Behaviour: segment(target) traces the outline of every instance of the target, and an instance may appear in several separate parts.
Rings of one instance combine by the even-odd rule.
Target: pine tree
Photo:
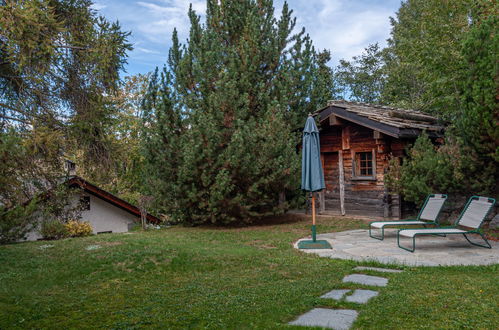
[[[316,67],[312,75],[314,78],[314,84],[310,99],[313,104],[312,106],[317,110],[327,105],[327,101],[339,98],[340,91],[338,82],[335,78],[335,73],[329,65],[331,58],[331,52],[325,49],[324,50],[316,54]]]
[[[183,124],[182,117],[176,102],[175,94],[173,90],[171,74],[164,69],[160,74],[157,69],[151,77],[148,89],[142,102],[143,118],[143,126],[141,137],[142,154],[144,158],[141,179],[142,193],[149,196],[154,196],[153,205],[158,211],[163,212],[175,209],[175,202],[177,195],[177,174],[181,161],[181,146],[180,136],[183,131]]]
[[[127,42],[128,33],[122,32],[118,23],[110,23],[92,9],[90,0],[53,0],[47,1],[31,0],[15,1],[0,1],[0,142],[2,158],[0,169],[0,232],[1,240],[17,240],[27,229],[28,223],[24,221],[35,208],[33,204],[26,204],[42,191],[59,186],[64,172],[62,165],[63,157],[74,152],[83,154],[88,163],[99,164],[98,173],[108,172],[104,166],[110,163],[109,133],[116,110],[108,97],[117,90],[120,80],[119,75],[126,61],[126,51],[132,48]],[[57,197],[66,202],[71,196],[63,194]],[[50,198],[52,204],[56,198]]]
[[[385,50],[381,49],[377,43],[365,47],[364,53],[358,56],[353,57],[352,61],[340,60],[340,64],[336,69],[335,75],[342,92],[349,99],[356,101],[370,103],[380,103],[386,80],[386,69],[385,62],[387,54]]]
[[[110,23],[92,9],[90,0],[80,0],[68,1],[62,0],[46,1],[29,0],[25,1],[0,1],[0,29],[2,35],[0,39],[0,124],[31,127],[35,123],[63,131],[67,139],[71,139],[79,145],[87,160],[103,164],[110,160],[106,138],[114,110],[106,96],[112,94],[118,88],[120,80],[119,74],[126,62],[126,52],[132,48],[127,41],[129,33],[122,31],[118,22]]]
[[[462,92],[464,107],[460,110],[459,127],[467,143],[491,160],[499,161],[498,99],[499,77],[499,65],[497,59],[499,55],[499,37],[496,32],[499,24],[498,14],[499,6],[495,4],[495,10],[487,11],[487,7],[477,7],[475,17],[471,29],[463,43],[462,52],[466,62],[466,78],[463,82]]]
[[[463,66],[464,76],[461,89],[462,107],[458,109],[455,124],[454,134],[460,137],[464,146],[463,157],[469,158],[471,165],[466,177],[473,182],[474,191],[483,194],[492,194],[497,193],[497,179],[499,172],[499,100],[498,96],[499,84],[499,37],[497,33],[499,6],[496,2],[478,1],[472,12],[472,22],[470,30],[466,35],[462,44],[462,55],[465,62]]]
[[[152,169],[157,201],[164,211],[178,221],[193,224],[209,223],[224,224],[247,223],[264,216],[281,212],[287,207],[278,200],[282,192],[293,190],[297,187],[299,158],[296,152],[299,136],[295,131],[302,127],[307,114],[316,110],[332,93],[331,71],[325,68],[330,56],[326,53],[316,54],[309,37],[303,30],[296,34],[292,33],[296,22],[288,5],[284,5],[279,19],[275,18],[272,0],[214,1],[207,1],[206,23],[202,24],[199,16],[191,9],[188,13],[191,25],[188,42],[182,46],[174,30],[166,68],[161,76],[169,78],[164,86],[158,89],[155,77],[145,101],[146,120],[144,137],[147,150],[148,168]],[[157,92],[167,90],[160,97]]]

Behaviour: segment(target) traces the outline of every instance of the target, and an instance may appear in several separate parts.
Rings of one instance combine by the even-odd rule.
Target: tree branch
[[[61,48],[75,49],[80,50],[86,50],[90,48],[88,47],[84,47],[68,45],[54,45],[54,47]]]
[[[21,119],[8,116],[0,114],[0,118],[5,119],[11,121],[16,121],[21,123],[28,124],[26,125],[30,124],[30,123],[26,121]]]

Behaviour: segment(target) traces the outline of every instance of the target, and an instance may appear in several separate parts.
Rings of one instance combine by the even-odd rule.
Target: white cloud
[[[390,32],[389,16],[393,16],[400,5],[400,0],[385,0],[381,1],[363,0],[288,0],[289,6],[297,20],[297,31],[304,26],[311,37],[317,50],[328,49],[332,52],[333,58],[331,65],[336,65],[341,57],[347,59],[359,54],[371,43],[378,42],[383,46]],[[92,6],[111,21],[119,20],[124,30],[133,32],[130,40],[134,45],[135,49],[130,55],[128,68],[131,73],[149,71],[164,64],[171,41],[172,29],[177,28],[180,41],[184,43],[188,36],[190,24],[187,15],[190,3],[197,14],[202,16],[202,24],[206,10],[206,0],[100,0]],[[280,16],[284,0],[274,0],[276,18]]]
[[[291,6],[295,5],[294,14],[297,18],[297,25],[304,26],[314,42],[316,49],[328,49],[332,52],[334,64],[342,58],[348,59],[359,54],[371,43],[378,42],[383,46],[389,35],[390,29],[389,16],[393,16],[400,3],[394,0],[381,2],[337,0],[307,0],[307,2],[291,2]]]
[[[106,8],[108,6],[101,4],[97,3],[93,3],[91,6],[91,8],[98,11]]]
[[[194,1],[182,0],[164,0],[159,3],[147,2],[141,1],[136,3],[147,10],[148,19],[138,24],[137,28],[145,37],[154,42],[163,42],[169,39],[174,28],[177,28],[181,40],[185,39],[188,34],[190,23],[187,15],[190,3],[193,9],[198,15],[204,15],[206,8],[205,1],[198,0]]]
[[[155,54],[159,55],[161,53],[158,51],[154,50],[142,47],[141,47],[134,45],[134,51],[137,51],[148,54]]]

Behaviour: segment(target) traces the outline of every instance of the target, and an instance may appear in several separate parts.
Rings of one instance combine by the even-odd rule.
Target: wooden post
[[[325,190],[319,192],[319,207],[320,205],[319,214],[326,212],[325,211]]]
[[[397,220],[403,219],[402,218],[402,196],[399,194],[397,194],[396,199],[397,197],[398,205],[397,215]]]
[[[315,206],[315,195],[316,194],[312,193],[312,218],[313,224],[315,227],[316,223]]]
[[[340,205],[341,215],[344,216],[345,214],[345,209],[344,202],[345,196],[344,175],[343,158],[343,154],[342,150],[338,150],[339,170],[339,178],[340,198]]]
[[[147,218],[147,208],[150,204],[152,202],[153,198],[154,197],[150,196],[141,195],[139,198],[139,207],[141,222],[142,229],[146,230]]]
[[[319,202],[319,214],[323,214],[325,211],[325,193],[326,189],[322,189],[318,194]],[[323,172],[324,178],[326,177],[325,168],[325,157],[324,153],[321,153],[321,161]]]
[[[286,199],[286,195],[284,191],[281,191],[279,194],[279,206],[282,207],[285,205]]]
[[[346,150],[350,149],[350,126],[347,126],[343,128],[341,132],[342,134],[342,150]]]
[[[386,219],[390,218],[390,207],[391,205],[390,200],[390,195],[385,185],[384,189],[383,200],[383,209],[384,211],[383,218]]]
[[[316,242],[316,222],[315,205],[315,193],[312,192],[312,222],[313,220],[312,229],[312,238],[313,242]]]

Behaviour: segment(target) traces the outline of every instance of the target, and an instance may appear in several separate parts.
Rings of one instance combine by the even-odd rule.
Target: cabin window
[[[353,179],[368,180],[375,180],[375,154],[373,149],[372,151],[362,152],[355,152],[353,156]]]
[[[83,211],[90,210],[90,196],[83,196],[80,198],[80,202],[81,210]]]

